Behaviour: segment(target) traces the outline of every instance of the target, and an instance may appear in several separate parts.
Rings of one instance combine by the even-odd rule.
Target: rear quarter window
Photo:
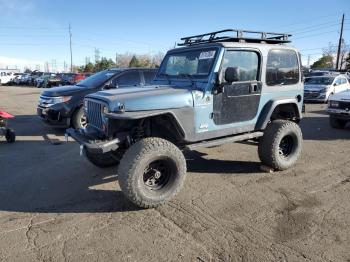
[[[295,84],[299,82],[299,64],[296,51],[291,50],[273,49],[268,53],[266,75],[266,84],[270,86],[279,85],[290,85]]]

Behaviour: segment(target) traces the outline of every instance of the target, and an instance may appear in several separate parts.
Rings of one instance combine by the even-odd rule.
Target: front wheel
[[[332,128],[338,129],[342,129],[345,128],[347,121],[340,119],[337,118],[333,116],[330,116],[329,119],[330,124]]]
[[[276,120],[269,124],[266,129],[263,136],[260,141],[258,148],[259,157],[262,163],[277,170],[285,170],[291,167],[295,164],[299,157],[301,153],[302,147],[302,140],[303,140],[301,131],[299,127],[296,123],[290,121],[282,120]]]
[[[5,137],[7,142],[10,143],[14,143],[16,139],[16,136],[14,130],[10,129],[7,129]]]
[[[87,125],[87,119],[82,106],[76,110],[77,111],[73,114],[72,121],[72,125],[74,129],[82,129],[86,127]]]
[[[162,204],[172,199],[180,190],[184,182],[186,175],[186,161],[180,149],[170,142],[160,138],[145,138],[132,145],[126,152],[121,161],[118,170],[118,178],[121,189],[128,199],[138,206],[144,208],[151,208]]]

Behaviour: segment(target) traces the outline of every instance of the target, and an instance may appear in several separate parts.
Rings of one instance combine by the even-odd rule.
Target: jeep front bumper
[[[331,108],[327,108],[326,111],[329,115],[333,115],[340,119],[349,120],[350,120],[350,110],[341,109]]]
[[[66,136],[70,136],[80,144],[81,154],[84,148],[85,149],[92,153],[99,154],[103,154],[118,149],[120,144],[121,140],[120,138],[116,138],[112,140],[94,140],[94,138],[91,133],[86,133],[86,131],[82,130],[76,130],[72,128],[70,128],[66,130]]]

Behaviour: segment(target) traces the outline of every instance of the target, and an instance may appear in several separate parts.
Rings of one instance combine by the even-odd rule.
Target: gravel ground
[[[17,132],[17,143],[9,144],[0,139],[0,261],[214,261],[350,261],[350,128],[339,130],[330,128],[323,104],[306,104],[307,113],[301,124],[304,137],[304,146],[302,156],[295,168],[283,172],[269,173],[260,172],[256,145],[252,143],[237,143],[193,152],[187,155],[188,173],[184,188],[176,198],[168,204],[155,209],[141,210],[129,203],[121,193],[115,168],[99,169],[80,156],[78,145],[72,141],[54,146],[48,138],[64,139],[64,131],[47,126],[36,117],[36,104],[41,90],[35,88],[13,87],[0,87],[0,107],[17,116],[10,124]]]

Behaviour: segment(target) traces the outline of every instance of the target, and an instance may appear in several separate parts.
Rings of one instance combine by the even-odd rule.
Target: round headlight
[[[109,112],[108,109],[108,107],[104,106],[102,110],[103,113],[106,114]]]

